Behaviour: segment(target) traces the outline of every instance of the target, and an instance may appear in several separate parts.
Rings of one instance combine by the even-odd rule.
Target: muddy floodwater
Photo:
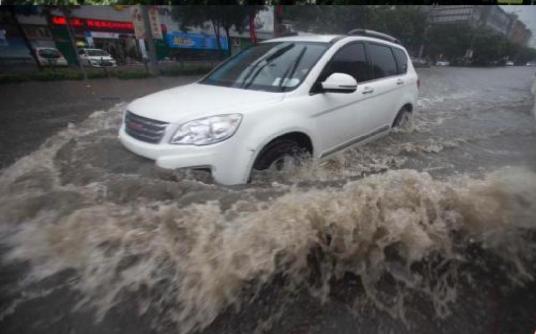
[[[0,171],[0,251],[2,256],[0,314],[0,333],[462,333],[533,333],[536,329],[536,125],[533,92],[534,68],[513,67],[509,68],[432,68],[420,70],[421,89],[412,124],[375,142],[346,150],[329,159],[278,172],[254,173],[252,184],[230,187],[216,185],[204,171],[183,171],[164,177],[155,172],[152,162],[129,153],[118,143],[117,132],[127,101],[106,110],[97,110],[84,121],[69,126],[45,141],[40,148]]]

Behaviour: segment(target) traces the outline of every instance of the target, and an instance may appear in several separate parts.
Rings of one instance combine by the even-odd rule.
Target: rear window
[[[404,74],[407,72],[408,60],[406,55],[404,51],[400,49],[396,48],[392,48],[397,64],[398,70],[398,74]]]
[[[44,58],[58,58],[60,57],[60,53],[57,50],[53,49],[42,49],[38,51],[39,55],[40,56]]]
[[[86,53],[90,56],[108,56],[109,54],[103,50],[97,49],[86,49]]]
[[[376,44],[369,44],[367,47],[368,54],[370,59],[373,66],[374,74],[374,78],[380,78],[395,75],[398,73],[396,62],[390,47]]]

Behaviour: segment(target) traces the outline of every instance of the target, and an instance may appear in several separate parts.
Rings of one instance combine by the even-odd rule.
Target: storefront
[[[35,64],[30,51],[29,45],[25,42],[24,37],[21,32],[20,27],[14,19],[10,12],[4,10],[0,10],[0,65],[5,66],[10,66],[16,64]]]
[[[97,48],[105,50],[109,53],[121,64],[129,63],[136,60],[140,62],[141,56],[138,43],[134,36],[133,26],[131,22],[123,21],[115,21],[72,17],[69,23],[74,30],[76,43],[78,47],[84,47]],[[68,38],[66,26],[66,18],[61,16],[53,16],[51,20],[55,37],[57,47],[62,51],[70,63],[75,63],[76,59]]]
[[[212,26],[208,24],[201,27],[189,27],[188,33],[181,31],[181,24],[173,18],[170,6],[160,6],[158,12],[161,25],[163,39],[155,39],[156,50],[158,59],[168,58],[180,60],[202,60],[219,59],[223,54],[227,55],[236,53],[249,46],[256,41],[264,40],[273,37],[273,13],[272,9],[259,12],[255,18],[254,22],[248,22],[245,30],[239,32],[234,29],[230,30],[231,51],[226,37],[223,33],[218,43],[214,35]],[[69,24],[73,29],[76,46],[80,48],[84,47],[99,48],[107,51],[121,64],[126,64],[142,61],[142,54],[140,50],[140,40],[136,39],[129,6],[81,6],[73,8]],[[67,22],[61,11],[53,8],[47,15],[43,12],[17,16],[32,47],[41,46],[57,47],[71,64],[76,64],[76,55],[71,43],[67,29]],[[29,49],[13,24],[4,24],[4,27],[0,26],[0,58],[7,55],[13,58],[32,60]],[[248,30],[254,28],[252,32]]]
[[[174,31],[172,32],[166,33],[165,38],[166,44],[170,49],[169,54],[170,58],[174,58],[178,60],[188,60],[217,58],[220,53],[220,49],[227,53],[228,45],[226,37],[220,36],[220,43],[219,47],[215,36],[202,33],[195,33]]]

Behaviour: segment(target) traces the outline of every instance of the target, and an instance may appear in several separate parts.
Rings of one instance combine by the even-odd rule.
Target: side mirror
[[[322,91],[326,92],[343,93],[351,93],[357,90],[357,81],[350,75],[342,73],[333,73],[323,82],[321,83]]]

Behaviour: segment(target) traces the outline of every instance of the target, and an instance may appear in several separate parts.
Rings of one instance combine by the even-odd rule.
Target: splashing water
[[[167,181],[154,174],[151,162],[128,153],[117,143],[116,133],[125,105],[120,104],[110,110],[97,112],[78,126],[72,125],[43,144],[41,148],[3,171],[0,177],[1,242],[10,250],[3,255],[6,262],[28,262],[31,266],[20,290],[72,268],[75,273],[69,284],[83,295],[77,308],[89,307],[95,309],[98,320],[123,302],[134,302],[140,314],[157,314],[153,326],[157,328],[170,323],[185,334],[205,328],[230,308],[239,309],[260,298],[265,288],[274,287],[282,291],[281,296],[289,300],[302,289],[322,303],[330,299],[335,282],[343,281],[349,273],[359,278],[364,294],[353,304],[356,308],[363,298],[379,309],[411,326],[405,310],[412,291],[424,295],[432,304],[437,316],[446,317],[458,294],[458,282],[466,273],[461,268],[474,260],[467,250],[476,247],[499,260],[511,285],[534,281],[536,248],[533,240],[536,229],[536,174],[528,168],[502,168],[477,177],[464,174],[438,177],[406,167],[415,160],[457,149],[470,142],[491,137],[500,132],[448,137],[431,136],[438,126],[454,118],[452,110],[431,115],[417,112],[412,126],[368,145],[349,149],[326,161],[308,163],[276,175],[262,173],[251,185],[242,187],[221,187],[188,174]],[[16,300],[0,313],[0,319],[11,314],[20,301]],[[420,100],[429,108],[444,100]]]
[[[287,284],[294,286],[308,285],[312,293],[324,301],[328,297],[331,279],[340,279],[346,271],[360,276],[368,296],[380,307],[396,317],[404,317],[402,291],[399,303],[387,303],[379,298],[376,286],[384,275],[390,274],[407,288],[426,292],[433,301],[439,315],[445,315],[455,296],[455,285],[432,283],[448,279],[454,272],[448,271],[440,277],[413,271],[412,266],[438,254],[453,265],[464,261],[463,245],[477,241],[512,265],[511,277],[521,282],[533,279],[534,269],[526,265],[533,262],[536,249],[524,240],[525,232],[536,228],[536,174],[521,170],[505,170],[494,173],[481,180],[465,179],[448,183],[433,180],[428,174],[407,170],[389,172],[346,184],[342,189],[294,190],[270,202],[239,201],[223,212],[217,203],[195,204],[180,209],[174,204],[155,202],[126,207],[110,204],[89,206],[62,217],[48,213],[22,224],[10,239],[12,260],[29,260],[34,264],[30,280],[39,280],[70,267],[80,274],[76,287],[87,297],[82,302],[95,306],[100,317],[120,301],[124,291],[136,292],[142,296],[138,301],[141,313],[155,307],[185,332],[208,326],[228,305],[239,305],[245,287],[257,291],[279,275],[287,276]],[[455,242],[453,236],[460,232],[463,238]],[[317,283],[309,286],[313,274]],[[389,250],[397,255],[389,259]]]

